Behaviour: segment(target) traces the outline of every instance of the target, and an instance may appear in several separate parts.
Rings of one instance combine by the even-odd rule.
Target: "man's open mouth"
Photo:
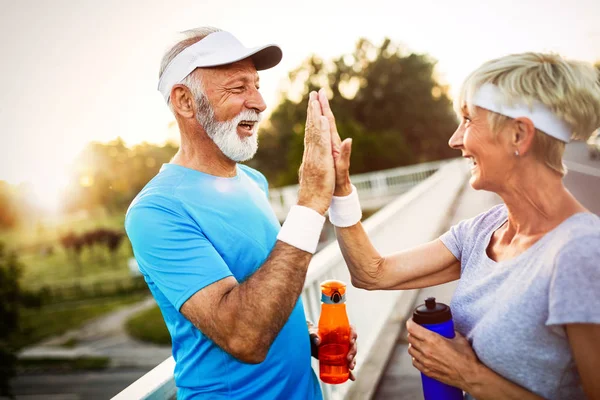
[[[255,121],[242,121],[237,125],[243,129],[249,131],[247,132],[252,132],[257,122]]]

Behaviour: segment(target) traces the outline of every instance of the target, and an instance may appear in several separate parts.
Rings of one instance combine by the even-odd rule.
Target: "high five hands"
[[[350,158],[352,139],[341,140],[336,127],[335,118],[331,109],[324,88],[316,92],[310,92],[309,97],[304,143],[304,150],[302,162],[299,172],[299,180],[300,184],[298,204],[305,205],[314,209],[323,215],[328,208],[331,201],[331,196],[345,196],[350,194],[352,190],[349,175]]]

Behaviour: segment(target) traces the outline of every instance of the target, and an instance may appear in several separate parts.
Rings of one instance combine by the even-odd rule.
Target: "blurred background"
[[[285,57],[277,67],[261,73],[261,91],[269,108],[259,131],[259,153],[248,164],[266,174],[272,189],[295,184],[302,153],[307,92],[322,87],[327,88],[342,137],[353,137],[352,174],[363,173],[460,156],[446,145],[458,122],[452,110],[452,96],[468,73],[487,60],[518,51],[551,51],[600,65],[600,2],[593,0],[506,1],[490,3],[467,0],[443,1],[307,1],[289,6],[280,1],[107,0],[0,0],[0,285],[0,394],[7,394],[11,376],[17,373],[16,395],[35,395],[26,388],[44,380],[44,373],[114,368],[112,358],[85,351],[105,339],[117,337],[130,337],[129,348],[143,342],[156,343],[156,355],[138,365],[122,364],[134,373],[121,373],[113,394],[170,354],[168,334],[131,257],[132,251],[123,229],[124,214],[131,200],[177,151],[179,130],[156,88],[160,58],[183,30],[209,25],[230,31],[248,47],[271,42],[281,45]],[[600,172],[600,153],[591,145],[575,144],[576,161]]]

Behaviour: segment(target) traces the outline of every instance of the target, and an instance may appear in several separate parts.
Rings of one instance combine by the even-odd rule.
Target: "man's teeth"
[[[249,128],[250,129],[254,126],[255,122],[242,122],[238,125]]]

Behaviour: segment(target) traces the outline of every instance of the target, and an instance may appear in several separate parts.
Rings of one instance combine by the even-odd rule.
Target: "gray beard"
[[[251,159],[256,153],[258,146],[257,126],[261,118],[260,113],[246,109],[229,121],[221,122],[215,120],[214,111],[205,96],[201,95],[196,101],[198,112],[196,116],[197,120],[209,136],[226,157],[236,162],[242,162]],[[253,130],[252,136],[244,138],[240,138],[237,132],[238,124],[242,121],[256,121]]]

